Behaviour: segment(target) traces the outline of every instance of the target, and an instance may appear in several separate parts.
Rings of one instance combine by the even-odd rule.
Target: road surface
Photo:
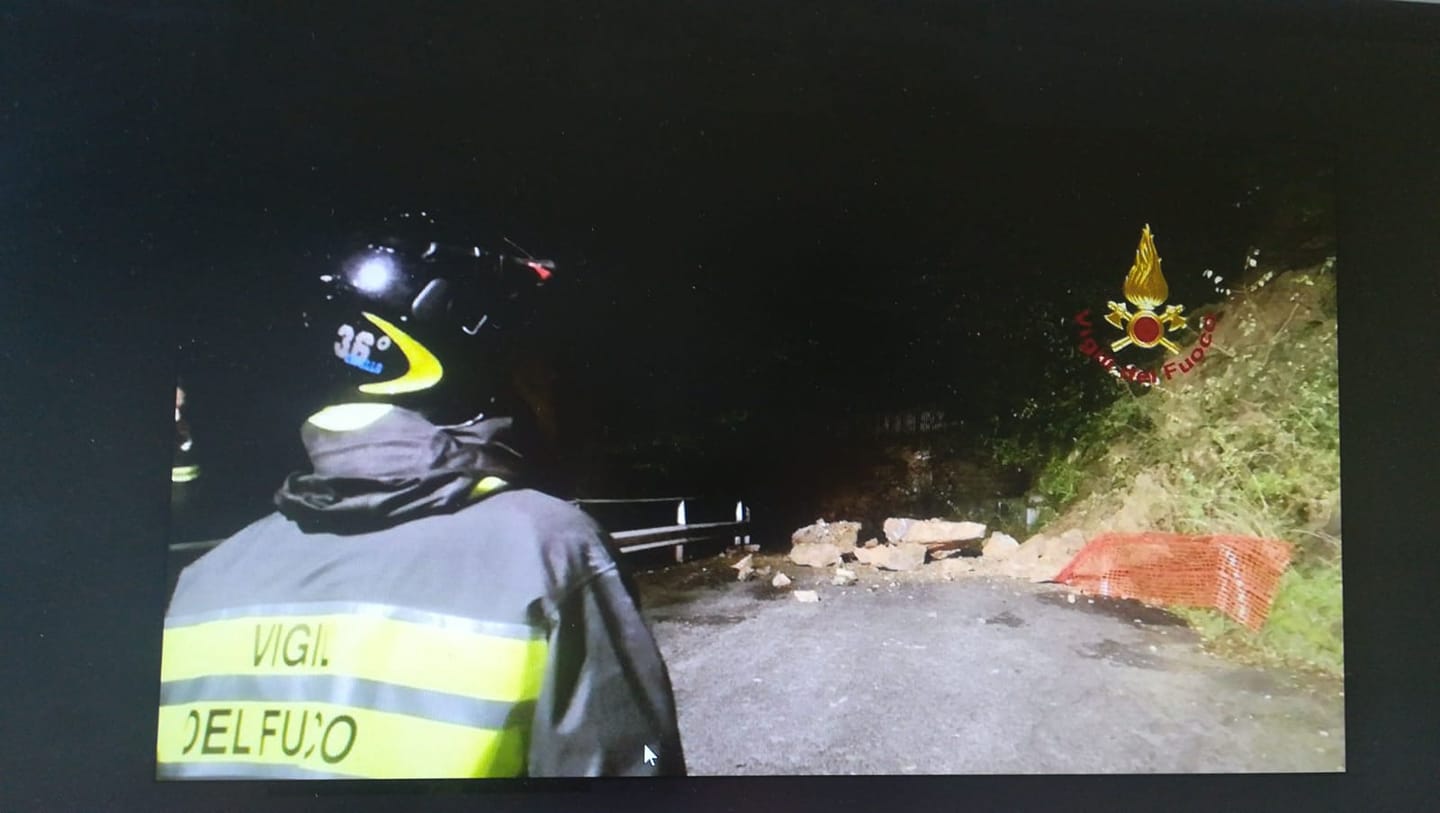
[[[911,583],[874,576],[848,587],[829,586],[823,571],[803,572],[792,588],[777,590],[765,580],[737,583],[722,560],[711,560],[714,575],[733,580],[684,590],[646,589],[646,612],[672,674],[689,771],[696,775],[1269,772],[1344,770],[1343,685],[1335,681],[1233,664],[1202,652],[1194,634],[1171,615],[1133,603],[1075,597],[1055,586],[1004,580]],[[799,603],[791,593],[807,586],[820,591],[820,603]]]

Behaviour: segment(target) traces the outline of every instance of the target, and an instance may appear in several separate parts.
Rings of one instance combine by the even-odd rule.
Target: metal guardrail
[[[674,547],[676,562],[684,561],[685,543],[712,541],[729,537],[736,546],[750,543],[750,509],[741,501],[735,502],[734,521],[692,523],[687,520],[687,506],[702,499],[695,497],[668,497],[662,498],[608,499],[583,499],[571,501],[577,505],[610,505],[676,503],[675,525],[619,530],[607,529],[618,545],[621,554],[631,554],[664,547]]]
[[[200,550],[209,550],[224,541],[223,539],[207,540],[171,544],[167,547],[171,553],[176,553]]]
[[[618,545],[620,554],[629,554],[666,547],[675,547],[675,562],[684,561],[685,544],[689,543],[708,542],[730,537],[736,546],[750,544],[750,509],[741,500],[735,503],[735,521],[691,523],[687,521],[687,506],[702,499],[694,497],[662,497],[626,499],[579,499],[570,501],[574,506],[676,503],[676,519],[673,525],[633,529],[607,530]],[[208,550],[220,544],[222,539],[169,544],[170,553],[182,553]]]

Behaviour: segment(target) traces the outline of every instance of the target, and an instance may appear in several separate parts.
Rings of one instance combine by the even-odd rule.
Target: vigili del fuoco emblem
[[[1182,305],[1171,305],[1160,315],[1154,311],[1165,303],[1168,296],[1168,287],[1161,270],[1161,261],[1155,248],[1152,232],[1148,223],[1143,229],[1133,264],[1126,278],[1123,289],[1124,297],[1139,310],[1132,313],[1124,303],[1108,302],[1109,312],[1104,319],[1113,326],[1126,332],[1125,336],[1111,343],[1112,351],[1118,351],[1132,344],[1142,348],[1150,348],[1160,345],[1173,354],[1180,349],[1166,337],[1167,333],[1185,328],[1187,324]]]

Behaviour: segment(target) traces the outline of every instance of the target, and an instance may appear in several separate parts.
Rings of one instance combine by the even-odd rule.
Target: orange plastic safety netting
[[[1167,532],[1105,533],[1090,541],[1055,578],[1056,582],[1072,585],[1089,594],[1142,600],[1148,603],[1213,608],[1255,631],[1264,623],[1291,555],[1291,546],[1283,541],[1231,535],[1187,535]]]

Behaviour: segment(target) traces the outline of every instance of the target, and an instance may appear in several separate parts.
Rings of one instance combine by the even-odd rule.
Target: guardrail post
[[[684,500],[681,500],[677,508],[676,519],[676,524],[682,526],[687,525],[686,512],[686,504]],[[675,546],[675,561],[681,564],[684,560],[684,543]]]
[[[741,501],[737,501],[735,508],[735,519],[736,523],[749,521],[749,508]],[[749,545],[751,540],[750,534],[740,536],[736,536],[734,539],[735,546]]]

